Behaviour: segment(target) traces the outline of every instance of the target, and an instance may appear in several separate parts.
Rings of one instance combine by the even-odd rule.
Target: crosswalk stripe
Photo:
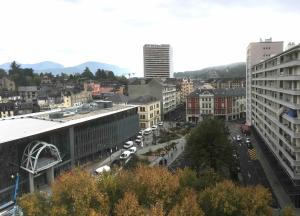
[[[250,157],[251,160],[256,160],[257,159],[256,154],[256,153],[255,149],[248,149],[248,153]]]

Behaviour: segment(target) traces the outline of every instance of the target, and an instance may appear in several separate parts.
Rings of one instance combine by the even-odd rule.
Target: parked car
[[[129,149],[127,148],[133,147],[133,141],[127,141],[123,146],[124,149]]]
[[[248,149],[253,149],[254,148],[252,144],[250,143],[252,142],[248,142],[247,145]]]
[[[152,128],[152,130],[156,130],[157,129],[157,125],[153,125]]]
[[[103,166],[102,166],[96,169],[94,173],[97,175],[99,175],[105,172],[109,172],[111,170],[110,166],[106,165],[105,165]]]
[[[152,128],[148,128],[144,130],[144,135],[148,135],[152,133]]]
[[[132,147],[127,150],[132,154],[136,153],[137,149],[136,147]]]
[[[137,133],[142,136],[144,134],[144,130],[141,130]]]
[[[163,122],[159,122],[158,125],[159,126],[163,126]]]
[[[143,138],[143,136],[141,135],[139,135],[135,138],[140,139],[142,140]]]
[[[120,155],[120,159],[127,159],[131,154],[131,152],[129,151],[125,151]]]
[[[241,141],[242,140],[240,135],[237,135],[236,139],[237,141]]]
[[[140,144],[142,141],[143,140],[138,138],[134,141],[138,144]]]
[[[247,136],[246,141],[247,144],[251,142],[249,136],[248,138]]]

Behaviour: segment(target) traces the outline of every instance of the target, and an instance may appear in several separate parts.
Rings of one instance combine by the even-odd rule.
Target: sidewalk
[[[176,147],[178,149],[170,150],[165,156],[161,157],[159,156],[151,162],[150,166],[158,165],[160,160],[163,159],[161,158],[167,159],[167,166],[171,165],[183,151],[184,151],[186,142],[185,137],[182,137],[182,138],[175,140],[171,141],[173,142],[177,142]]]
[[[258,144],[255,136],[253,135],[251,135],[252,140],[254,140],[253,144],[255,147],[257,153],[257,157],[261,164],[269,182],[274,193],[282,209],[287,206],[293,206],[293,205],[289,197],[285,191],[284,190],[282,186],[269,163],[266,158],[262,150],[260,145]],[[296,215],[300,215],[300,209],[296,209],[294,208]]]
[[[181,154],[182,151],[181,150],[180,152],[183,141],[185,145],[185,138],[183,137],[181,138],[163,143],[155,145],[152,145],[144,147],[138,147],[137,151],[137,155],[141,155],[145,153],[150,151],[150,150],[154,151],[160,148],[162,148],[166,146],[171,144],[173,142],[177,142],[177,148],[178,153],[175,154],[177,155],[173,155],[174,159],[173,158],[172,163],[180,153]],[[89,164],[90,165],[86,166],[86,169],[92,172],[93,171],[97,168],[105,165],[109,165],[110,163],[116,159],[118,159],[122,152],[123,151],[125,150],[121,149],[112,154],[111,157],[108,157],[97,163]],[[157,157],[154,161],[156,160],[162,157]],[[166,154],[165,158],[167,156]],[[152,164],[153,160],[151,163]],[[168,164],[169,166],[169,161]]]

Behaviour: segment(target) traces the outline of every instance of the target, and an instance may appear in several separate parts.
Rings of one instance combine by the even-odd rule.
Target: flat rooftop
[[[113,107],[107,108],[103,108],[92,110],[88,112],[73,112],[76,111],[76,107],[63,109],[58,109],[44,112],[28,114],[5,118],[0,119],[0,144],[3,143],[12,141],[39,134],[58,129],[74,125],[88,121],[117,113],[122,111],[129,110],[139,106],[133,105],[114,105]],[[57,118],[51,118],[52,113],[69,113],[65,117]]]

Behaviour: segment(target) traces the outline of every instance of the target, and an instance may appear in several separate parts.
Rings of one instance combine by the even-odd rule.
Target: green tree
[[[216,172],[223,172],[225,168],[230,168],[232,161],[232,148],[227,136],[227,130],[225,126],[224,122],[216,119],[211,119],[209,118],[202,121],[197,127],[192,130],[190,135],[187,140],[187,156],[195,169],[212,168]]]
[[[5,70],[1,68],[0,69],[0,79],[7,76],[7,74]]]
[[[106,80],[107,79],[107,75],[105,71],[102,69],[97,69],[96,73],[95,74],[96,79],[99,80]]]
[[[115,76],[113,72],[112,71],[108,71],[107,75],[107,79],[111,80],[115,80]]]
[[[88,79],[92,79],[90,80],[94,79],[94,75],[90,70],[87,66],[81,75],[83,77]]]
[[[16,63],[16,61],[13,61],[10,66],[10,68],[8,72],[9,72],[9,76],[15,75],[16,74],[20,74],[21,70],[21,65]]]

